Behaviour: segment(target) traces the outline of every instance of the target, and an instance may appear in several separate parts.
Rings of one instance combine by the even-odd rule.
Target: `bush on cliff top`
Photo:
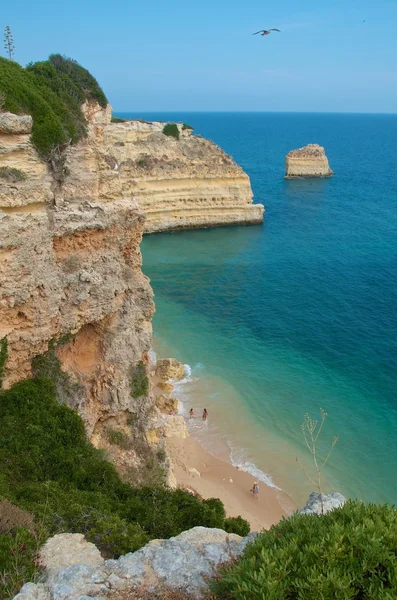
[[[85,100],[94,100],[104,107],[107,103],[106,97],[94,77],[74,60],[56,54],[50,56],[49,60],[30,64],[25,69],[15,62],[0,57],[0,95],[2,99],[2,110],[18,114],[30,114],[33,118],[32,141],[43,158],[49,159],[54,149],[58,149],[70,142],[75,143],[86,134],[86,122],[80,107]]]
[[[133,487],[121,481],[113,465],[104,459],[102,451],[95,449],[87,439],[81,418],[72,410],[56,401],[56,385],[46,378],[38,377],[17,383],[11,389],[0,392],[0,499],[5,498],[32,514],[43,537],[62,531],[85,533],[87,539],[96,543],[105,556],[117,556],[137,549],[151,539],[174,536],[185,530],[198,525],[224,528],[226,523],[223,505],[219,500],[201,501],[185,491],[151,487]],[[3,585],[2,574],[11,568],[10,557],[15,549],[9,534],[0,536],[0,598],[8,598],[10,585],[15,593],[25,580],[31,578],[33,557],[30,541],[22,552],[26,567],[20,575]],[[31,536],[26,530],[21,530],[23,538]]]
[[[247,548],[242,558],[232,566],[221,571],[219,577],[212,587],[221,599],[256,600],[282,600],[286,599],[307,600],[343,600],[347,599],[368,600],[379,598],[391,600],[397,598],[397,511],[391,506],[366,505],[357,501],[352,501],[324,516],[295,514],[256,538]]]
[[[173,137],[178,140],[179,140],[180,135],[178,127],[176,123],[167,123],[163,128],[162,132],[164,135]]]

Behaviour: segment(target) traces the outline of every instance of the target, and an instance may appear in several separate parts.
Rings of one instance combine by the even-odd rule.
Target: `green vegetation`
[[[113,123],[123,123],[128,121],[125,119],[119,118],[113,115],[112,114],[111,121]]]
[[[1,390],[4,376],[5,364],[7,360],[8,352],[8,342],[6,337],[5,337],[0,340],[0,388]]]
[[[36,560],[38,549],[45,540],[45,536],[44,538],[21,527],[16,527],[10,534],[0,535],[0,597],[6,599],[13,598],[19,591],[24,582],[35,580],[39,571]]]
[[[57,348],[71,341],[72,337],[69,333],[56,340],[51,340],[48,345],[48,350],[41,355],[36,356],[31,360],[32,372],[35,377],[44,377],[49,379],[55,384],[56,388],[57,397],[60,402],[66,404],[76,396],[79,392],[84,393],[82,386],[78,383],[71,380],[69,376],[61,369],[61,363],[56,353]]]
[[[103,452],[94,448],[87,440],[82,420],[74,411],[56,401],[56,384],[43,377],[18,382],[11,389],[0,392],[0,500],[4,498],[33,516],[36,526],[36,533],[26,527],[12,526],[12,532],[0,534],[0,598],[12,597],[26,580],[31,580],[35,572],[34,559],[37,547],[48,535],[64,531],[84,533],[87,539],[96,543],[105,556],[116,556],[137,549],[153,538],[168,538],[196,525],[234,528],[236,519],[226,520],[222,503],[218,500],[203,501],[182,490],[170,490],[163,487],[134,487],[121,481],[113,465],[104,459]]]
[[[258,537],[247,548],[242,558],[233,565],[222,570],[217,581],[211,586],[220,599],[257,600],[282,600],[286,599],[307,600],[338,600],[353,599],[360,600],[387,599],[391,600],[397,597],[397,511],[391,506],[366,505],[357,501],[352,501],[326,515],[295,515],[283,521]]]
[[[76,142],[86,134],[86,122],[80,105],[87,100],[97,101],[104,108],[107,103],[106,97],[94,77],[74,60],[57,54],[50,56],[48,61],[32,63],[25,68],[10,60],[0,58],[0,95],[3,102],[2,109],[18,114],[30,114],[33,118],[32,141],[43,158],[47,159],[56,171],[60,152],[69,144]]]
[[[131,393],[134,398],[138,398],[142,396],[147,395],[149,388],[149,382],[146,371],[146,368],[143,361],[139,361],[139,362],[133,371],[131,376],[130,385]]]
[[[174,137],[178,141],[180,136],[178,127],[176,123],[167,123],[164,127],[162,131],[163,135]]]
[[[192,130],[195,129],[191,126],[185,123],[184,123],[182,127],[182,130]]]
[[[107,430],[107,438],[110,444],[119,446],[121,448],[127,450],[131,448],[131,441],[128,435],[124,431],[120,430],[112,429]]]
[[[24,172],[16,168],[6,167],[0,167],[0,178],[2,178],[14,183],[19,181],[23,181],[26,180],[27,176]]]
[[[225,530],[230,533],[234,533],[244,537],[248,535],[250,531],[250,528],[248,522],[240,516],[232,518],[225,518]]]

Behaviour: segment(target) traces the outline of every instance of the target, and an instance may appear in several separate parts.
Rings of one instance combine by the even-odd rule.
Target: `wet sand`
[[[252,531],[260,531],[268,528],[280,521],[283,516],[289,516],[297,507],[290,498],[283,492],[259,482],[260,489],[259,498],[255,500],[250,490],[255,480],[252,475],[241,470],[229,463],[211,455],[191,436],[185,439],[175,438],[168,438],[165,443],[173,464],[173,470],[178,487],[193,489],[205,499],[215,497],[223,501],[228,516],[241,516],[249,521]],[[188,470],[195,469],[198,473]]]

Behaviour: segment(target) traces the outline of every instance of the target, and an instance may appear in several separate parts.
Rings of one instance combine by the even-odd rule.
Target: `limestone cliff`
[[[67,166],[70,173],[64,184],[64,195],[72,201],[83,199],[107,202],[122,198],[130,200],[135,198],[146,215],[145,233],[169,230],[244,223],[259,223],[263,221],[263,205],[252,205],[252,192],[248,176],[232,159],[213,143],[199,136],[191,135],[191,130],[178,125],[180,140],[162,134],[164,123],[149,123],[141,121],[130,121],[123,123],[110,123],[111,111],[90,106],[88,115],[91,125],[88,139],[69,151]]]
[[[32,374],[32,364],[53,369],[62,399],[79,412],[85,421],[88,434],[92,436],[100,424],[111,417],[118,423],[132,413],[144,429],[151,428],[156,420],[153,400],[147,392],[135,400],[131,395],[131,385],[137,366],[146,363],[152,335],[151,320],[154,308],[150,283],[141,270],[140,244],[143,230],[144,216],[136,201],[119,197],[111,202],[88,202],[94,197],[85,195],[82,182],[80,200],[68,203],[65,194],[45,163],[40,160],[30,141],[29,132],[32,122],[24,117],[7,116],[3,114],[0,123],[0,339],[7,339],[7,360],[4,366],[3,383],[4,388]],[[91,151],[86,143],[83,153]],[[77,154],[83,150],[76,148]]]
[[[262,221],[263,207],[251,203],[252,195],[248,177],[231,159],[212,143],[180,127],[180,140],[165,136],[161,124],[136,121],[117,124],[111,122],[111,106],[104,109],[92,102],[82,106],[88,123],[87,137],[63,150],[62,161],[51,167],[40,158],[31,142],[32,118],[0,112],[0,340],[7,340],[7,360],[0,368],[4,388],[32,374],[48,373],[56,381],[61,399],[79,412],[94,443],[104,445],[104,422],[125,432],[132,419],[147,441],[158,443],[158,419],[153,396],[146,387],[133,394],[133,379],[147,376],[148,352],[151,343],[153,304],[151,286],[141,270],[140,242],[144,232],[209,225]]]
[[[286,178],[305,177],[327,177],[333,174],[333,171],[331,170],[323,147],[316,144],[309,144],[301,148],[289,152],[286,157]]]

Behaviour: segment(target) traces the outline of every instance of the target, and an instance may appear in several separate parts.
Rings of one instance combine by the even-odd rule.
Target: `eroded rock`
[[[155,372],[156,376],[163,382],[167,382],[171,380],[177,381],[182,379],[184,376],[184,365],[178,361],[174,358],[166,358],[162,359],[158,359],[157,362]]]
[[[228,534],[224,530],[196,527],[168,540],[154,540],[136,552],[127,554],[116,560],[107,560],[95,565],[85,563],[84,555],[80,555],[84,562],[56,570],[45,571],[43,582],[39,584],[27,583],[14,600],[72,600],[85,597],[103,598],[115,590],[135,590],[141,587],[183,589],[199,598],[207,588],[207,579],[215,575],[217,567],[223,563],[238,557],[253,538],[252,534],[244,538],[234,534]],[[72,554],[75,548],[82,548],[79,534],[66,534],[79,536],[75,542],[71,537],[64,538],[62,554],[69,543]],[[87,561],[92,560],[91,545],[87,545]],[[59,541],[54,546],[49,539],[49,547],[59,548]],[[52,564],[58,559],[60,564],[65,562],[54,557]]]
[[[324,147],[317,144],[309,144],[301,148],[289,152],[286,157],[286,178],[307,177],[327,177],[333,174],[333,172],[330,168],[325,152]]]
[[[93,567],[97,567],[103,565],[103,559],[97,547],[93,544],[85,540],[84,535],[76,533],[62,533],[54,536],[46,541],[39,554],[39,560],[45,571],[48,576],[55,571],[69,567],[76,564],[85,564]]]
[[[309,497],[304,509],[300,510],[301,514],[317,514],[319,515],[327,513],[336,508],[338,508],[344,505],[347,499],[341,494],[337,492],[333,492],[328,494],[323,494],[321,495],[317,492],[312,492]]]
[[[183,439],[187,438],[189,435],[184,417],[180,415],[167,415],[164,419],[164,426],[163,428],[165,437],[175,437]]]
[[[0,112],[0,133],[13,134],[28,134],[32,132],[33,121],[31,115],[17,115],[12,113],[6,112]]]
[[[157,395],[155,400],[157,408],[163,413],[168,414],[173,413],[177,413],[179,408],[179,400],[174,397],[168,397],[162,394],[161,395]]]

